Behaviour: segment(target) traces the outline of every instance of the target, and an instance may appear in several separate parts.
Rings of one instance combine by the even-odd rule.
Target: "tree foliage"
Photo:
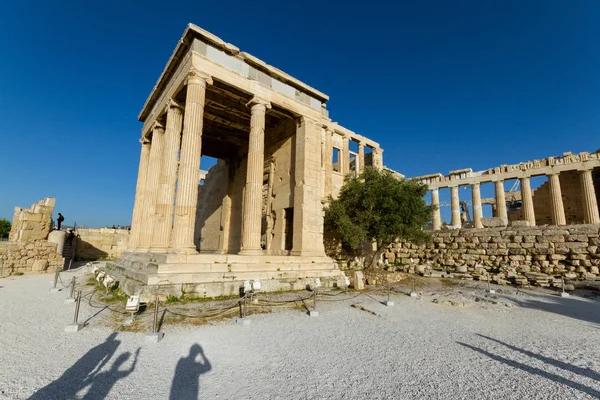
[[[8,219],[0,218],[0,239],[7,238],[9,235],[11,228],[11,223]]]
[[[366,243],[376,242],[377,249],[366,267],[372,267],[385,248],[397,239],[404,240],[414,243],[423,243],[430,240],[430,235],[422,229],[431,219],[433,206],[427,205],[423,198],[428,189],[426,185],[419,182],[398,179],[389,171],[366,167],[359,176],[347,176],[337,199],[331,201],[325,212],[325,229],[331,232],[337,233],[345,248],[350,250],[357,254],[361,253],[360,249]]]

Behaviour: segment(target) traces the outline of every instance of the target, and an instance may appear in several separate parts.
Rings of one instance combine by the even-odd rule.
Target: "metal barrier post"
[[[76,305],[73,322],[71,325],[67,325],[65,328],[65,332],[76,332],[82,329],[84,325],[83,323],[78,323],[78,317],[80,309],[80,306],[82,294],[82,293],[80,289],[77,293],[76,301]]]

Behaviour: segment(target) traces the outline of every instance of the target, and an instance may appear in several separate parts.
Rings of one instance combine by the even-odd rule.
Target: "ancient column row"
[[[166,112],[166,129],[159,123],[154,123],[151,140],[142,141],[142,146],[129,249],[139,251],[182,253],[195,253],[194,232],[198,199],[198,185],[200,181],[200,160],[202,152],[202,137],[205,99],[207,85],[212,84],[211,77],[193,69],[189,74],[187,80],[185,108],[173,101],[169,102]],[[264,158],[264,139],[266,110],[271,107],[269,102],[255,98],[248,104],[251,110],[251,117],[246,181],[244,200],[244,212],[242,224],[242,240],[240,254],[261,254],[262,181]]]
[[[591,169],[579,171],[582,196],[584,223],[589,224],[599,224],[600,220],[597,201],[592,176]],[[551,221],[553,225],[566,225],[566,220],[559,175],[558,171],[547,175],[549,184]],[[522,218],[529,222],[529,226],[536,226],[536,221],[533,200],[533,193],[531,188],[530,177],[520,177]],[[472,190],[473,224],[474,228],[482,228],[482,208],[479,182],[470,185]],[[503,179],[494,181],[495,187],[496,217],[508,220]],[[457,229],[462,227],[458,185],[450,186],[452,217],[451,224],[453,228]],[[441,230],[441,220],[439,208],[439,189],[432,189],[432,205],[437,206],[432,218],[432,230]]]

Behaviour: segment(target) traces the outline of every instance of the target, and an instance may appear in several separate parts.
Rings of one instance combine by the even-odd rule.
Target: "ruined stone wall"
[[[122,252],[126,250],[130,235],[128,230],[121,229],[100,228],[96,229],[78,229],[76,239],[74,240],[75,250],[75,258],[82,260],[114,259],[118,258]]]
[[[14,242],[41,241],[46,240],[50,231],[52,222],[52,218],[55,202],[55,198],[46,198],[35,203],[28,208],[15,207],[11,229],[9,236],[9,241]]]
[[[600,225],[571,225],[564,227],[547,226],[531,227],[519,227],[476,229],[465,229],[433,232],[433,243],[418,245],[398,242],[393,244],[384,256],[389,263],[406,264],[427,264],[435,268],[447,267],[451,271],[466,265],[470,271],[474,271],[478,265],[488,270],[510,269],[517,273],[530,272],[541,272],[547,274],[558,274],[568,271],[575,272],[581,275],[594,277],[599,273],[600,259]]]
[[[30,273],[39,273],[55,271],[57,268],[62,269],[64,265],[64,258],[57,253],[57,244],[43,241],[31,241],[27,242],[0,242],[0,277],[13,274]]]

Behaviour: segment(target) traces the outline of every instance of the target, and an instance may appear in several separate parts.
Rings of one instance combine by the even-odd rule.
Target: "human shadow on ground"
[[[598,310],[600,307],[600,301],[592,299],[585,300],[574,297],[563,298],[558,296],[542,296],[543,300],[529,299],[510,298],[510,300],[516,302],[520,307],[534,309],[557,314],[576,319],[596,324],[600,324],[600,314]]]
[[[197,399],[199,392],[199,379],[200,375],[209,371],[212,369],[210,362],[206,357],[201,346],[197,344],[191,346],[188,357],[182,357],[177,363],[170,393],[170,400],[180,400]]]
[[[105,399],[112,388],[117,381],[126,377],[133,372],[137,363],[139,355],[141,349],[139,347],[135,353],[135,357],[130,367],[122,370],[120,368],[131,356],[131,352],[121,353],[111,366],[110,370],[96,374],[91,380],[91,387],[83,399],[84,400],[100,400]]]
[[[62,374],[62,376],[36,392],[30,398],[30,400],[43,400],[66,399],[76,398],[76,394],[83,389],[91,385],[94,391],[101,393],[106,393],[102,397],[98,397],[94,394],[85,397],[86,399],[105,398],[108,391],[101,389],[98,384],[102,383],[108,386],[109,391],[116,381],[128,375],[133,369],[137,360],[138,351],[132,367],[125,376],[118,368],[130,357],[130,353],[121,354],[117,360],[113,364],[110,370],[105,372],[100,372],[113,356],[122,341],[116,339],[117,333],[111,333],[104,342],[92,348]],[[99,382],[95,381],[99,378]]]
[[[563,362],[559,360],[541,355],[524,349],[519,348],[503,342],[497,339],[483,335],[478,334],[476,335],[486,339],[495,342],[508,348],[509,349],[539,360],[545,363],[550,364],[558,368],[599,381],[600,381],[600,374],[597,372],[588,368],[583,368]]]
[[[460,345],[486,356],[494,360],[529,373],[535,375],[542,377],[555,382],[572,388],[587,394],[595,398],[600,398],[600,391],[577,382],[570,380],[559,375],[548,372],[538,368],[534,367],[512,360],[503,357],[489,352],[483,349],[461,342],[456,342]]]

